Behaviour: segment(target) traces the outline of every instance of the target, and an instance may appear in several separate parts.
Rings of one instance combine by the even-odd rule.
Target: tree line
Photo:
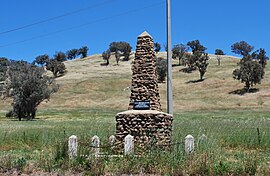
[[[234,70],[232,75],[234,79],[240,80],[241,82],[245,84],[244,89],[248,92],[253,85],[260,83],[263,78],[264,74],[264,69],[268,59],[265,50],[261,48],[253,52],[254,47],[250,45],[245,41],[241,41],[235,43],[231,45],[231,51],[242,56],[242,58],[239,63],[240,68]],[[207,52],[206,53],[207,48],[201,44],[199,40],[188,41],[186,45],[184,44],[177,44],[173,46],[172,51],[172,58],[178,60],[178,66],[186,66],[182,71],[190,73],[198,69],[199,73],[199,81],[203,81],[203,77],[207,71],[209,56]],[[102,59],[106,61],[106,65],[108,65],[112,54],[114,55],[118,66],[121,56],[123,61],[128,61],[132,48],[129,43],[121,41],[119,42],[114,42],[110,43],[109,48],[102,53]],[[160,57],[156,58],[157,64],[157,74],[159,82],[164,82],[166,77],[167,69],[167,61]],[[216,49],[215,52],[219,67],[221,64],[221,56],[226,54],[220,49]],[[157,41],[154,45],[154,50],[157,54],[161,50],[161,46]],[[167,52],[166,44],[164,47]]]
[[[128,61],[129,59],[132,48],[128,42],[121,41],[119,42],[114,42],[110,43],[109,48],[105,51],[102,54],[102,59],[106,61],[106,65],[109,65],[109,60],[110,62],[111,55],[114,55],[118,66],[119,64],[120,59],[122,56],[123,60],[124,61]]]
[[[233,78],[240,81],[245,84],[244,88],[244,92],[249,92],[253,85],[259,84],[263,78],[265,73],[264,69],[269,59],[266,55],[266,51],[262,48],[254,51],[254,46],[249,45],[246,41],[241,41],[235,43],[231,45],[231,50],[233,53],[241,55],[242,57],[238,64],[239,68],[235,69],[232,74]],[[172,59],[178,59],[179,61],[178,65],[186,66],[182,71],[189,73],[195,70],[198,70],[200,74],[200,78],[199,81],[203,81],[203,77],[207,70],[208,62],[209,57],[207,52],[205,52],[207,48],[202,45],[199,40],[194,40],[184,44],[177,44],[173,46],[172,51]],[[165,80],[167,69],[167,65],[162,62],[162,58],[157,58],[157,70],[159,82],[163,82]],[[221,63],[221,56],[226,54],[220,49],[216,49],[215,52],[219,67]],[[157,54],[160,49],[160,44],[155,42],[155,50]],[[187,52],[191,49],[191,53]]]
[[[181,70],[188,73],[190,73],[195,70],[199,70],[200,77],[199,81],[203,81],[203,77],[207,70],[209,57],[207,52],[206,51],[207,48],[202,45],[199,40],[192,40],[194,41],[189,41],[186,45],[182,44],[177,44],[173,46],[172,51],[172,58],[175,59],[179,60],[179,65],[185,66],[185,68]],[[157,58],[157,65],[158,81],[162,83],[165,79],[166,75],[167,65],[161,60],[165,58]],[[161,48],[159,43],[154,44],[155,48],[155,52],[158,53],[159,52]],[[187,51],[191,50],[192,52],[190,53]],[[167,50],[166,46],[164,50]]]
[[[67,60],[72,60],[79,56],[82,58],[87,57],[88,47],[84,46],[82,48],[69,50],[66,53],[62,52],[56,52],[52,58],[45,54],[37,56],[33,62],[29,63],[25,61],[17,61],[8,59],[4,57],[0,57],[0,90],[5,97],[10,97],[13,99],[12,104],[12,110],[7,113],[6,117],[15,117],[20,120],[25,119],[34,119],[36,115],[36,110],[40,103],[44,100],[49,100],[51,94],[58,91],[59,87],[55,82],[55,78],[64,74],[66,69],[63,62]],[[45,68],[53,73],[53,77],[47,76]]]
[[[52,58],[48,57],[50,56],[46,54],[40,55],[36,57],[32,64],[41,66],[45,66],[45,68],[53,73],[54,77],[62,76],[66,71],[66,68],[63,62],[68,60],[72,60],[80,56],[80,58],[84,58],[87,57],[88,47],[86,46],[84,46],[78,49],[73,49],[66,51],[66,53],[60,51],[55,53]]]
[[[88,47],[84,46],[78,49],[72,49],[65,52],[56,52],[51,58],[49,55],[45,54],[37,56],[31,64],[25,61],[15,61],[4,57],[0,57],[0,91],[3,92],[6,97],[10,97],[13,99],[12,104],[12,109],[6,116],[16,116],[19,120],[24,119],[31,119],[35,118],[37,107],[44,100],[49,99],[51,94],[56,92],[60,88],[55,82],[55,78],[64,74],[66,70],[65,66],[63,62],[65,61],[74,59],[78,57],[82,58],[87,57]],[[247,93],[255,85],[260,83],[264,76],[265,72],[264,70],[267,63],[268,58],[264,49],[260,48],[254,51],[254,47],[244,41],[240,41],[231,45],[231,50],[233,53],[241,55],[242,57],[238,64],[238,68],[234,70],[232,74],[234,79],[238,80],[245,84],[244,89]],[[201,44],[199,40],[188,41],[187,44],[177,44],[172,47],[172,58],[178,60],[178,64],[185,67],[181,70],[187,73],[190,73],[197,70],[199,71],[199,81],[203,81],[203,78],[207,70],[209,64],[208,62],[209,58],[206,47]],[[108,66],[111,55],[114,55],[117,63],[118,64],[120,60],[127,61],[130,59],[130,55],[132,48],[129,43],[121,41],[119,42],[112,42],[107,50],[102,53],[102,56]],[[164,58],[156,57],[157,65],[157,74],[159,82],[164,82],[167,71],[167,62]],[[220,49],[214,51],[220,66],[221,56],[226,54]],[[156,42],[154,45],[154,49],[157,54],[162,49],[160,44]],[[47,69],[53,73],[53,77],[49,77],[45,73]]]

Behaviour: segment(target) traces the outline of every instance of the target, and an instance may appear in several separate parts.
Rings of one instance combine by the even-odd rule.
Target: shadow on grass
[[[249,92],[248,89],[245,88],[241,89],[239,89],[229,92],[229,94],[243,95],[247,93],[255,93],[259,91],[259,89],[255,88],[253,88],[249,89]]]
[[[177,64],[172,64],[172,67],[182,66],[181,65]]]
[[[104,63],[100,63],[100,66],[108,66],[110,64]]]
[[[195,70],[196,69],[189,68],[183,68],[178,71],[186,73],[193,73],[191,72]]]
[[[197,80],[192,80],[185,82],[185,84],[196,83],[202,82],[206,79],[199,79]]]
[[[44,119],[37,117],[36,117],[33,119],[22,118],[21,120],[22,122],[25,121],[31,121],[29,122],[34,121],[43,121]],[[19,118],[13,117],[6,117],[6,119],[9,119],[11,121],[20,121]]]

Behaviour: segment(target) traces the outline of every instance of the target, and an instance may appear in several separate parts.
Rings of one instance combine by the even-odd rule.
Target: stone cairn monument
[[[129,108],[129,110],[133,109],[134,105],[134,102],[138,100],[144,101],[146,100],[150,101],[150,109],[152,110],[156,110],[160,111],[161,109],[160,99],[158,85],[156,70],[156,62],[154,48],[154,43],[152,38],[147,32],[143,32],[138,38],[137,43],[135,57],[132,69],[133,73],[132,79],[131,92]]]
[[[118,113],[116,116],[116,136],[117,140],[122,141],[124,140],[125,136],[130,135],[134,136],[135,145],[142,147],[149,145],[155,145],[164,146],[169,145],[171,141],[172,125],[173,118],[172,115],[162,112],[161,113],[161,108],[159,92],[157,80],[156,67],[156,61],[154,49],[154,43],[152,37],[146,32],[144,32],[138,37],[136,49],[135,58],[132,69],[133,73],[132,80],[130,101],[128,111]]]

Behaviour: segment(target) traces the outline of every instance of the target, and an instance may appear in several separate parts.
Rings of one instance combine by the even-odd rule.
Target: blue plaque
[[[144,100],[146,101],[134,101],[133,108],[135,110],[150,110],[150,101],[148,100]]]

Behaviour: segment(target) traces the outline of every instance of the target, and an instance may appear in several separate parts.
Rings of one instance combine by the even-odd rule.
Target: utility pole
[[[172,52],[171,35],[171,21],[170,6],[171,8],[170,0],[167,0],[167,111],[169,114],[173,114],[173,104],[172,87]]]

